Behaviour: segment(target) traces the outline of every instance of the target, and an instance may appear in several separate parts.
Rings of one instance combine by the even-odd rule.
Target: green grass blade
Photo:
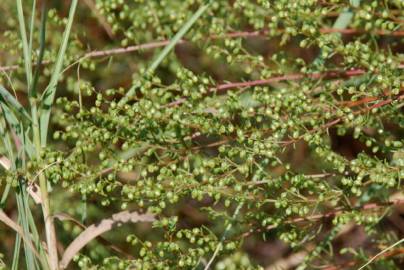
[[[154,72],[155,70],[176,45],[190,29],[193,25],[203,14],[208,8],[212,2],[211,0],[206,4],[201,6],[193,15],[182,27],[176,34],[172,39],[168,45],[160,52],[150,66],[148,70],[150,72]],[[124,97],[123,97],[119,103],[119,105],[125,104],[130,96],[134,95],[136,90],[139,86],[138,84],[134,84],[128,91]]]
[[[24,234],[27,239],[31,239],[30,233],[29,226],[27,218],[28,214],[27,209],[27,203],[26,205],[27,198],[24,198],[24,195],[23,190],[25,186],[20,179],[19,184],[19,193],[16,195],[19,218],[22,229]],[[24,241],[24,247],[25,255],[26,259],[27,269],[32,270],[35,265],[34,256],[29,246]]]
[[[0,202],[0,209],[4,208],[5,207],[5,203],[8,197],[9,191],[10,193],[11,185],[12,184],[7,183],[7,184],[3,192]]]
[[[160,64],[168,54],[175,46],[181,39],[190,29],[193,25],[203,14],[208,8],[211,2],[210,0],[209,3],[202,6],[195,12],[191,18],[187,21],[173,38],[169,44],[160,52],[149,68],[149,71],[153,72]]]
[[[3,117],[0,118],[0,135],[2,139],[3,143],[6,149],[8,154],[8,159],[13,162],[11,162],[11,166],[13,167],[15,166],[14,159],[14,154],[12,146],[10,137],[8,132],[6,132],[6,121],[4,115],[4,111],[2,114]],[[9,194],[11,188],[11,184],[7,182],[7,184],[1,198],[0,203],[0,208],[3,208],[5,204]]]
[[[36,267],[39,269],[49,269],[49,266],[47,262],[47,255],[41,242],[39,235],[32,213],[32,211],[29,211],[28,214],[28,219],[32,236],[33,242],[34,240],[35,248],[38,250],[41,257],[40,264],[41,262],[42,268]]]
[[[30,138],[29,137],[29,130],[26,130],[24,134],[24,148],[26,152],[30,158],[33,158],[35,154],[35,149],[33,144]]]
[[[8,91],[1,85],[0,86],[0,94],[5,101],[12,107],[17,111],[27,118],[27,119],[31,121],[31,118],[27,111],[25,109],[12,94]]]
[[[41,269],[48,269],[49,267],[47,264],[46,259],[47,261],[46,253],[41,243],[39,235],[33,215],[31,210],[28,207],[27,216],[28,221],[29,225],[29,227],[32,237],[33,242],[34,240],[35,248],[38,250],[41,257],[41,263],[43,268]],[[22,143],[22,148],[25,149],[27,148],[26,140],[28,137],[29,131],[23,130],[24,135],[25,135],[24,139]],[[27,191],[27,188],[23,188],[25,189],[22,189],[23,195],[23,197],[27,199],[26,205],[30,205],[28,203],[28,197],[29,199],[30,197]],[[25,157],[21,158],[23,162],[22,165],[25,170],[26,170],[26,166]],[[36,269],[40,269],[38,264]],[[32,155],[34,155],[34,152],[32,152]],[[27,152],[29,151],[24,150]],[[24,153],[21,154],[24,155]]]
[[[4,117],[9,126],[15,133],[21,142],[22,142],[23,138],[23,130],[22,132],[21,124],[17,118],[11,110],[4,102],[5,101],[0,100],[0,106],[3,112]]]
[[[46,25],[47,11],[45,3],[45,1],[42,6],[41,20],[40,35],[40,49],[36,65],[36,67],[32,84],[30,87],[30,91],[29,92],[30,96],[35,98],[37,96],[37,92],[36,89],[39,77],[41,67],[44,55],[45,48],[46,32]]]
[[[42,146],[46,145],[48,127],[51,109],[54,101],[56,90],[57,85],[60,77],[64,58],[72,26],[75,13],[77,6],[78,0],[73,0],[70,7],[69,16],[65,31],[64,32],[62,40],[62,44],[59,50],[55,66],[50,82],[44,94],[41,106],[40,125],[41,138],[41,142]]]
[[[4,101],[0,97],[0,109],[1,107],[3,118],[4,116],[5,123],[9,123],[8,124],[9,129],[10,128],[14,131],[20,142],[25,142],[26,147],[24,147],[25,152],[27,153],[30,158],[34,155],[35,151],[33,144],[29,138],[26,133],[23,132],[23,126],[22,124],[17,118],[11,110]],[[0,129],[1,134],[3,134],[3,139],[7,137],[4,137],[5,134],[9,135],[6,132],[6,127],[7,125],[3,125]],[[12,151],[12,147],[7,145],[12,143],[11,142],[11,141],[4,145],[9,146],[10,150],[8,151]],[[15,157],[9,157],[10,160],[13,161]]]
[[[31,234],[29,228],[28,217],[31,210],[30,209],[28,203],[28,194],[24,190],[25,187],[20,179],[19,184],[19,193],[16,195],[18,211],[19,219],[20,220],[25,238],[31,240]],[[7,122],[9,127],[14,130],[18,138],[23,142],[22,138],[23,130],[22,126],[15,117],[4,102],[5,101],[1,101],[0,104],[2,110],[3,116],[3,122]],[[5,133],[6,127],[5,129],[6,124],[4,123],[1,128],[1,130],[4,134],[4,142],[7,146],[10,158],[11,164],[11,169],[16,170],[18,162],[14,157],[13,150],[11,145],[10,132]],[[27,266],[27,269],[35,269],[36,262],[35,255],[32,250],[32,245],[24,241],[24,248]],[[3,195],[2,202],[5,203],[8,193]],[[20,153],[20,155],[25,155],[24,153]]]
[[[29,45],[29,51],[32,52],[33,50],[33,40],[35,24],[36,8],[36,0],[33,0],[32,9],[31,9],[32,11],[30,25]]]
[[[0,134],[2,138],[3,142],[8,154],[8,158],[11,162],[11,165],[14,166],[14,162],[15,158],[14,157],[14,153],[11,141],[11,139],[8,132],[7,131],[7,121],[5,116],[6,114],[2,107],[8,107],[2,102],[0,102],[1,110],[2,108],[1,113],[2,117],[0,119]]]
[[[16,235],[14,248],[13,257],[12,265],[11,270],[18,270],[20,253],[21,245],[21,236],[17,233]]]
[[[31,85],[32,79],[32,65],[31,61],[32,61],[31,51],[29,50],[29,46],[27,38],[27,34],[26,29],[25,22],[24,18],[22,1],[21,0],[17,0],[17,10],[19,26],[23,49],[24,60],[26,77],[28,86]]]

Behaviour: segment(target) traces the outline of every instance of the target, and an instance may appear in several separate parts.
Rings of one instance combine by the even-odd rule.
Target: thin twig
[[[325,213],[317,214],[306,217],[300,217],[287,220],[282,223],[285,224],[294,224],[302,222],[309,221],[318,220],[326,218],[333,217],[344,212],[346,210],[340,207],[332,211]],[[404,200],[400,199],[396,200],[391,200],[387,202],[383,203],[369,203],[362,206],[356,207],[350,210],[359,210],[357,209],[366,210],[373,210],[388,206],[395,206],[404,204]],[[264,230],[270,230],[274,229],[278,227],[278,225],[269,225],[264,228],[256,229],[257,230],[252,229],[242,234],[239,238],[244,238],[254,233],[263,231]]]
[[[127,47],[121,47],[112,49],[104,50],[97,50],[90,52],[86,53],[78,58],[81,59],[103,57],[105,57],[138,51],[140,50],[160,48],[165,46],[169,44],[171,40],[163,40],[161,41],[155,41],[138,45],[131,46]],[[252,37],[267,36],[269,32],[266,29],[261,31],[248,31],[232,32],[221,35],[213,35],[207,38],[211,40],[216,40],[230,38],[245,38]],[[322,33],[339,33],[348,35],[361,34],[367,33],[369,32],[359,29],[343,29],[323,28],[319,30]],[[404,31],[398,31],[390,32],[382,30],[374,30],[371,34],[383,35],[398,36],[404,36]],[[21,66],[17,65],[11,65],[9,66],[0,66],[0,71],[11,71],[16,70]],[[182,44],[188,42],[182,39],[176,45]],[[44,61],[41,65],[47,65],[51,63],[51,61]]]
[[[284,81],[296,81],[301,80],[306,78],[311,79],[330,79],[348,77],[353,77],[363,75],[367,72],[362,69],[352,69],[345,71],[333,71],[310,73],[306,74],[300,73],[294,73],[278,76],[271,77],[267,79],[256,80],[243,82],[231,82],[218,85],[209,89],[208,94],[213,93],[222,93],[227,91],[231,89],[252,87],[265,85],[269,85],[273,83]],[[175,106],[180,105],[186,101],[187,99],[184,97],[177,100],[167,104],[163,107],[171,107]],[[399,69],[404,69],[404,64],[398,66]],[[374,99],[369,101],[376,100]]]
[[[232,223],[230,222],[227,226],[223,234],[221,239],[214,252],[208,263],[206,265],[204,269],[204,270],[208,270],[222,248],[223,244],[223,243],[226,239],[228,233],[232,227]],[[232,219],[236,218],[243,205],[243,203],[240,203],[237,207],[232,217]]]
[[[402,239],[393,244],[380,252],[374,256],[365,264],[358,269],[359,270],[363,269],[373,262],[376,259],[380,256],[396,246],[404,242],[404,238],[402,238]]]

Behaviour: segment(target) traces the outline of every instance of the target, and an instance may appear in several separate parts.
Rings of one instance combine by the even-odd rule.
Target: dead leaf
[[[113,215],[111,218],[104,219],[100,222],[96,224],[91,225],[85,230],[74,240],[70,244],[67,248],[60,262],[60,268],[65,269],[76,254],[91,241],[95,238],[104,233],[109,231],[114,228],[119,227],[126,223],[151,222],[155,220],[154,215],[150,214],[140,214],[136,212],[123,211]]]
[[[23,231],[21,227],[10,218],[7,215],[4,211],[0,209],[0,221],[1,221],[7,226],[12,229],[21,236],[22,240],[28,245],[33,252],[37,258],[41,260],[41,258],[38,252],[30,240],[28,239],[27,238]]]

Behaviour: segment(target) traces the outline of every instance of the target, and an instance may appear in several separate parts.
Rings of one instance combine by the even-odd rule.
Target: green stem
[[[50,207],[48,189],[47,182],[45,176],[41,173],[39,176],[39,183],[42,202],[42,209],[45,226],[45,230],[49,259],[49,265],[51,270],[58,269],[58,262],[57,245],[56,236],[53,219],[50,213]],[[40,132],[39,127],[37,106],[37,102],[36,98],[31,98],[30,102],[32,106],[31,109],[32,119],[33,137],[36,153],[37,162],[41,160],[41,149],[42,151]]]

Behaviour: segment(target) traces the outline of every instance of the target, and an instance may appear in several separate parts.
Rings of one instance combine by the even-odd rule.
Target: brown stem
[[[143,44],[126,47],[123,47],[106,50],[97,50],[90,52],[86,53],[79,58],[81,59],[88,58],[92,58],[103,57],[133,52],[145,49],[151,49],[163,47],[169,44],[171,40],[164,40],[160,41],[155,41]],[[244,38],[261,36],[265,36],[270,32],[267,30],[260,31],[246,31],[234,32],[226,33],[222,35],[212,35],[207,39],[215,40],[229,38]],[[367,31],[360,29],[341,29],[325,28],[321,28],[320,31],[322,33],[339,33],[347,35],[361,34],[368,33]],[[369,32],[379,35],[398,36],[404,36],[404,31],[397,31],[391,32],[383,30],[373,30],[373,32]],[[0,66],[0,72],[7,71],[12,71],[18,69],[20,65],[12,65],[10,66]],[[46,65],[51,63],[50,61],[45,61],[41,64]],[[177,43],[177,45],[188,41],[182,40]]]
[[[332,211],[325,213],[313,215],[306,217],[300,217],[287,220],[282,223],[284,224],[294,224],[307,221],[312,221],[326,218],[333,217],[344,212],[346,210],[340,207]],[[350,210],[373,210],[388,206],[395,206],[404,204],[404,200],[398,200],[393,200],[383,203],[369,203],[364,205]],[[265,227],[266,228],[251,229],[240,236],[240,238],[244,238],[254,233],[259,232],[270,230],[274,229],[278,227],[277,225],[270,225]]]
[[[377,260],[378,260],[395,256],[399,255],[404,254],[404,248],[397,248],[383,254],[382,254],[374,259]],[[339,270],[346,269],[349,267],[351,267],[357,265],[357,262],[355,261],[349,261],[343,264],[330,266],[329,265],[326,269],[325,267],[324,270]]]

